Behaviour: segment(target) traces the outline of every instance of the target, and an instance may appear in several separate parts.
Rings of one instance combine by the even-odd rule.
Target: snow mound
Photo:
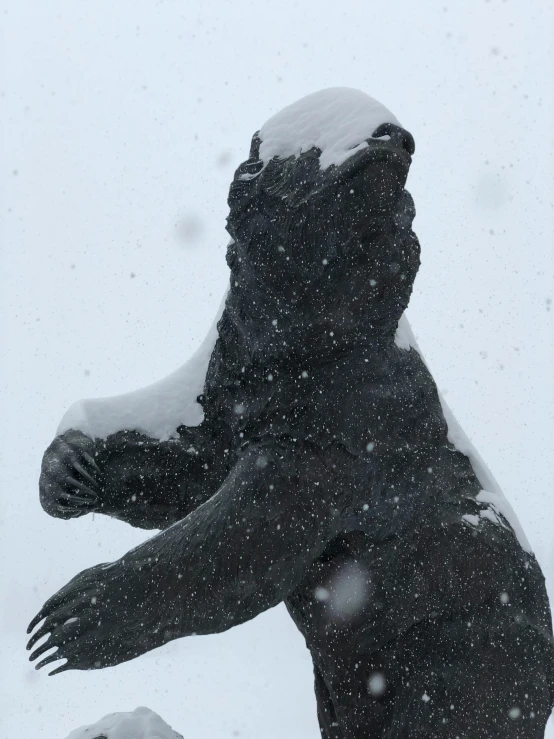
[[[370,139],[377,127],[384,123],[400,124],[394,115],[382,104],[359,90],[343,87],[335,87],[322,90],[304,97],[283,109],[268,120],[262,127],[259,133],[261,141],[259,156],[265,165],[274,157],[286,158],[290,156],[298,156],[314,147],[321,149],[320,168],[325,169],[334,164],[338,166],[358,151],[368,146],[366,139]]]
[[[195,399],[202,393],[209,361],[217,339],[217,323],[223,311],[226,299],[225,295],[213,324],[198,350],[185,364],[165,378],[144,388],[118,396],[81,400],[73,404],[64,415],[57,430],[58,436],[71,429],[80,431],[93,439],[105,439],[110,435],[122,430],[138,431],[156,439],[165,440],[176,436],[179,425],[198,426],[204,418],[202,406]]]
[[[476,499],[480,502],[488,504],[492,512],[483,516],[491,518],[495,513],[499,513],[507,520],[515,534],[521,547],[527,552],[532,553],[532,548],[512,507],[504,495],[499,485],[468,437],[465,433],[444,399],[439,392],[439,398],[448,429],[447,438],[455,448],[469,458],[471,465],[476,476],[483,489],[478,495]],[[414,349],[419,355],[424,363],[427,364],[414,336],[407,318],[404,312],[399,321],[395,337],[395,342],[398,347],[407,350]],[[470,523],[474,523],[472,519],[476,519],[475,526],[480,521],[477,517],[469,515],[462,517]]]
[[[134,711],[109,714],[94,724],[81,727],[71,732],[67,739],[183,739],[182,735],[178,734],[155,713],[146,707],[138,707]]]

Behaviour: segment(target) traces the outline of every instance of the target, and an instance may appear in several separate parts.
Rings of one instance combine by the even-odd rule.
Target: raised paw
[[[43,458],[39,483],[40,501],[45,511],[52,516],[65,519],[81,516],[98,509],[103,485],[103,474],[95,458],[95,442],[81,432],[72,430],[55,438],[46,451]]]

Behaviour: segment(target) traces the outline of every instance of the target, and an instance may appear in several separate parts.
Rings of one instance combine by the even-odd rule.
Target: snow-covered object
[[[266,164],[275,156],[282,158],[299,155],[314,147],[321,149],[319,161],[321,170],[334,164],[338,166],[359,150],[368,146],[367,141],[382,123],[400,124],[394,115],[383,105],[363,92],[352,88],[336,87],[322,90],[304,97],[283,109],[268,120],[259,131],[261,142],[258,156]]]
[[[439,398],[448,429],[448,439],[454,447],[468,457],[474,472],[483,489],[477,497],[478,501],[489,505],[492,510],[492,514],[481,516],[492,520],[496,513],[500,513],[508,522],[512,528],[520,544],[525,551],[532,552],[532,548],[512,507],[504,495],[499,485],[455,417],[453,413],[439,391]],[[404,313],[399,321],[395,338],[396,345],[405,350],[413,349],[418,353],[422,360],[426,364],[424,356],[419,348],[405,313]],[[464,520],[473,525],[479,525],[479,519],[475,516],[468,515]]]
[[[94,724],[81,727],[71,732],[67,739],[183,739],[182,735],[176,732],[155,713],[146,707],[138,707],[134,711],[109,714]]]
[[[201,345],[187,362],[164,379],[140,389],[122,395],[103,398],[81,400],[73,404],[64,415],[57,429],[57,434],[62,434],[71,429],[78,430],[92,438],[104,439],[120,430],[132,430],[141,432],[152,438],[164,440],[177,436],[177,429],[180,425],[197,426],[203,421],[203,409],[196,399],[202,392],[209,361],[217,339],[217,323],[223,311],[226,299],[225,295],[213,323]]]
[[[214,322],[203,343],[189,361],[161,381],[130,393],[112,397],[80,400],[72,405],[64,415],[57,429],[57,435],[72,429],[78,430],[93,438],[103,439],[120,430],[136,430],[156,439],[165,440],[176,436],[179,425],[198,426],[203,420],[203,409],[196,399],[201,394],[210,357],[217,338],[217,323],[224,309],[225,296]],[[260,131],[261,140],[260,157],[266,162],[275,156],[285,157],[298,154],[315,146],[321,149],[320,166],[323,170],[332,164],[339,165],[367,144],[366,139],[370,138],[377,127],[383,123],[399,124],[395,116],[380,103],[357,89],[337,87],[313,93],[286,107],[267,121]]]
[[[73,404],[63,417],[56,434],[62,434],[71,429],[79,430],[93,439],[104,439],[120,430],[134,430],[160,440],[177,437],[177,429],[180,425],[197,426],[203,421],[203,409],[196,399],[202,392],[209,361],[217,339],[217,323],[224,309],[227,294],[225,294],[213,323],[200,347],[185,364],[165,378],[144,388],[118,396],[82,400]],[[489,505],[493,512],[502,514],[512,527],[524,551],[532,552],[531,547],[513,509],[492,474],[456,419],[440,392],[439,397],[448,429],[448,439],[453,446],[469,458],[475,474],[483,489],[477,499]],[[418,346],[405,313],[400,318],[395,336],[396,345],[405,350],[415,349],[425,363],[423,355]]]

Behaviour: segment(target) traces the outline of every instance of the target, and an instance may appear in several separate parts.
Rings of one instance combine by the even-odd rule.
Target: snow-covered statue
[[[414,204],[405,187],[415,141],[386,108],[359,91],[338,88],[312,94],[275,115],[254,136],[248,160],[238,168],[230,190],[228,216],[230,284],[217,327],[190,363],[156,386],[121,398],[82,402],[69,411],[44,457],[40,484],[41,504],[53,517],[70,518],[94,511],[161,532],[117,561],[84,570],[49,600],[30,624],[32,661],[57,646],[37,667],[65,658],[55,671],[102,668],[130,660],[175,638],[226,631],[284,600],[313,657],[319,720],[324,739],[380,737],[541,738],[554,700],[554,652],[550,614],[543,576],[507,501],[443,402],[404,317],[419,264],[419,243],[412,229]]]
[[[105,716],[99,721],[94,724],[81,727],[70,733],[67,739],[183,739],[182,735],[177,733],[156,714],[147,708],[140,707],[131,712],[114,713]]]

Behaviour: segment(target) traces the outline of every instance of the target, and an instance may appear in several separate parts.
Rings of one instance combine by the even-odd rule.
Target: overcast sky
[[[0,162],[2,466],[1,560],[3,564],[1,722],[6,736],[60,737],[108,712],[149,705],[187,738],[317,739],[318,735],[309,656],[282,606],[225,635],[181,640],[115,669],[47,678],[26,664],[24,627],[44,601],[80,569],[116,558],[146,535],[99,516],[66,523],[48,518],[38,504],[37,481],[41,457],[65,409],[77,398],[120,393],[159,379],[181,364],[199,344],[216,311],[228,277],[225,263],[227,192],[234,168],[247,156],[251,135],[276,111],[303,95],[335,84],[360,88],[384,103],[415,136],[416,152],[408,184],[418,211],[414,227],[422,244],[422,264],[409,311],[410,321],[441,391],[510,499],[544,569],[554,600],[553,351],[553,137],[554,5],[548,0],[520,3],[515,0],[291,2],[153,0],[0,2]]]

